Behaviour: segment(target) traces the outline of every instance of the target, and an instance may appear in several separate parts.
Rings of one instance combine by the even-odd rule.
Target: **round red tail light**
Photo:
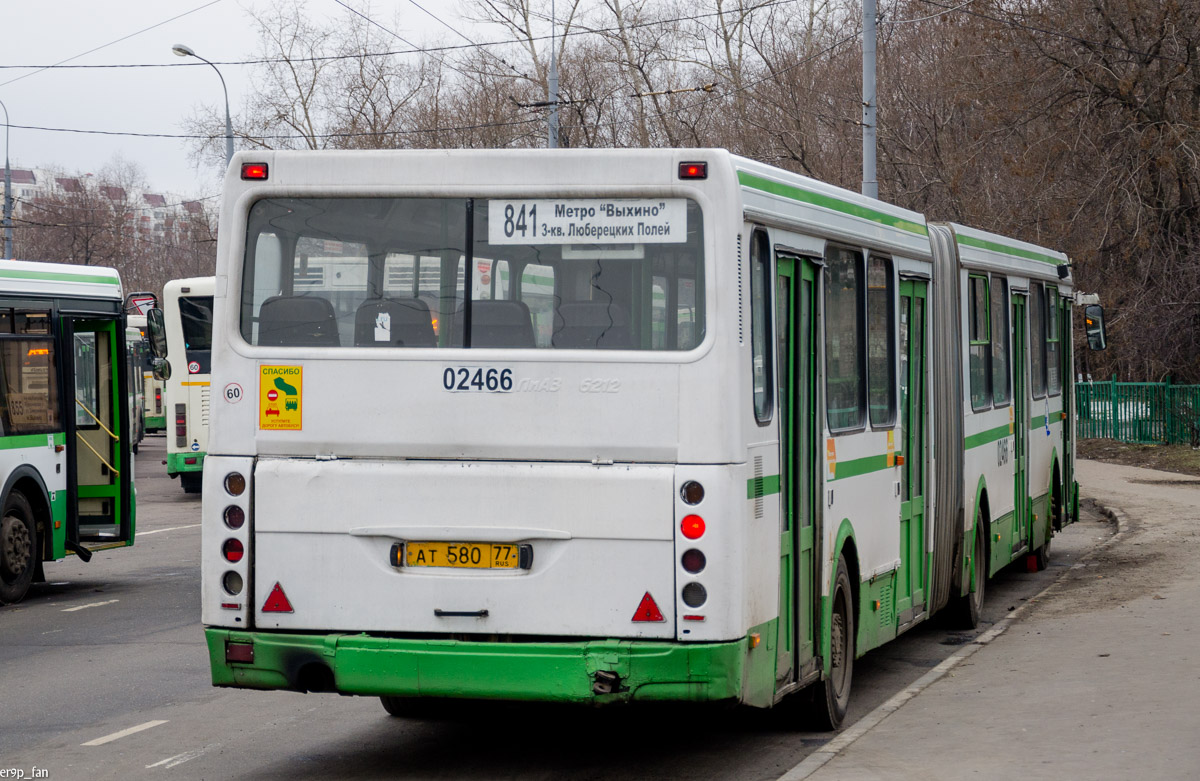
[[[235,505],[231,505],[224,510],[224,521],[228,528],[237,530],[243,526],[245,519],[245,513],[243,509]]]
[[[684,536],[689,539],[699,539],[705,532],[706,528],[705,523],[702,517],[693,514],[684,517],[681,523],[681,531]]]
[[[688,549],[682,556],[681,562],[684,569],[691,574],[696,574],[702,571],[706,565],[706,558],[704,553],[697,549]]]
[[[237,563],[244,557],[244,547],[241,541],[234,539],[227,539],[223,545],[222,551],[224,556],[230,563]]]

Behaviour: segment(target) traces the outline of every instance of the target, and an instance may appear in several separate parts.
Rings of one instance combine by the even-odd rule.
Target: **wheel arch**
[[[0,494],[0,505],[5,502],[13,491],[18,491],[25,497],[34,513],[35,526],[39,535],[38,543],[40,558],[44,561],[53,559],[53,518],[48,491],[40,473],[37,469],[28,464],[22,464],[11,472]]]
[[[837,563],[839,558],[844,555],[851,586],[851,604],[854,611],[855,626],[859,624],[861,616],[860,595],[860,566],[856,539],[853,525],[849,519],[845,518],[840,523],[831,552],[829,579],[821,599],[822,609],[822,629],[820,643],[824,674],[828,675],[830,668],[830,635],[828,629],[831,625],[833,604],[833,596],[837,574]]]
[[[964,565],[962,569],[962,579],[960,585],[960,594],[964,595],[968,593],[973,582],[971,568],[966,565],[966,558],[972,556],[974,549],[971,534],[983,534],[985,567],[990,570],[991,553],[990,549],[991,539],[990,525],[992,520],[990,510],[990,504],[985,476],[981,475],[977,485],[974,506],[974,511],[971,516],[972,526],[964,536],[967,543],[964,547]],[[989,570],[984,577],[991,577]],[[975,519],[979,519],[979,523],[975,524]]]

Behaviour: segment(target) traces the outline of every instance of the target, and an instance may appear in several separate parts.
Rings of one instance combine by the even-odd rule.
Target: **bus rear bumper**
[[[741,699],[748,641],[690,644],[620,640],[584,640],[572,642],[510,643],[384,637],[364,634],[284,634],[205,628],[214,686],[332,692],[350,695],[513,700],[602,704],[629,701],[716,701]],[[227,661],[230,643],[235,654],[253,661]]]
[[[173,476],[188,472],[202,472],[205,452],[180,452],[167,454],[167,474]]]

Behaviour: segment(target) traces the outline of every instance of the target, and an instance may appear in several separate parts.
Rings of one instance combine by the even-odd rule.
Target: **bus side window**
[[[756,230],[753,235],[751,246],[750,288],[751,302],[752,384],[755,416],[760,426],[770,422],[772,415],[772,359],[766,347],[774,341],[770,339],[769,298],[771,287],[769,280],[771,268],[767,234],[761,230]]]
[[[1047,385],[1045,352],[1046,344],[1046,313],[1044,289],[1041,283],[1031,283],[1031,299],[1029,310],[1029,334],[1028,338],[1030,357],[1031,388],[1033,398],[1041,398],[1046,396]]]
[[[992,399],[990,364],[991,360],[991,340],[989,336],[990,320],[988,277],[971,275],[968,284],[969,306],[969,370],[971,405],[973,410],[985,409],[990,406]]]
[[[831,246],[826,250],[825,291],[826,397],[829,429],[836,431],[852,430],[863,426],[865,419],[865,404],[863,330],[864,291],[861,251]]]
[[[0,344],[0,369],[4,379],[0,385],[3,428],[0,432],[9,435],[59,430],[57,375],[54,369],[54,348],[51,340],[1,339]]]
[[[994,275],[991,280],[990,296],[991,300],[991,379],[994,404],[998,406],[1006,405],[1010,399],[1009,385],[1010,375],[1009,312],[1007,280]]]
[[[868,402],[870,423],[874,427],[889,427],[895,422],[896,401],[895,388],[895,319],[894,288],[891,259],[872,255],[868,261],[867,279],[868,355]]]
[[[1049,395],[1056,396],[1061,393],[1062,383],[1060,364],[1059,313],[1060,299],[1056,287],[1047,285],[1045,289],[1045,297],[1046,310],[1045,321],[1046,325],[1045,338],[1045,360],[1047,379],[1047,391]]]

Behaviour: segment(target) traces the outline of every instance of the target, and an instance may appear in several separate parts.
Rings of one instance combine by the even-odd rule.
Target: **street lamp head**
[[[189,47],[183,44],[175,44],[172,48],[173,53],[180,57],[196,56],[194,51]]]

